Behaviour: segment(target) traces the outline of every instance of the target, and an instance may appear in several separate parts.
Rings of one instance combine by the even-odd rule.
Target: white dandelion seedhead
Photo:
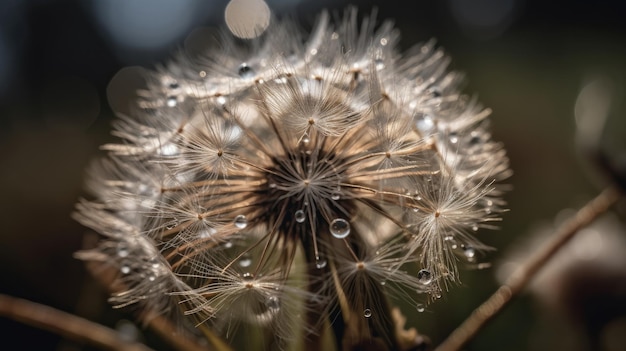
[[[487,117],[491,112],[458,91],[459,74],[446,71],[449,60],[431,41],[402,54],[397,51],[398,32],[387,22],[376,28],[373,17],[358,23],[356,10],[350,8],[336,25],[324,13],[307,39],[290,23],[273,22],[260,36],[242,45],[240,40],[226,39],[222,48],[196,58],[181,57],[152,73],[134,113],[120,118],[113,132],[122,142],[103,146],[110,155],[93,169],[88,186],[94,198],[79,202],[75,218],[103,235],[101,246],[80,255],[83,259],[107,262],[119,272],[122,289],[111,300],[118,305],[138,303],[149,309],[162,309],[164,302],[177,301],[170,309],[231,339],[238,323],[279,331],[271,342],[282,346],[299,336],[313,343],[328,325],[341,346],[356,347],[372,340],[388,349],[398,349],[408,341],[398,339],[391,310],[396,300],[410,301],[417,310],[459,279],[458,262],[474,262],[487,247],[473,237],[480,228],[492,228],[503,209],[501,181],[511,173],[503,146],[491,140]],[[132,255],[115,251],[120,245],[132,248]]]

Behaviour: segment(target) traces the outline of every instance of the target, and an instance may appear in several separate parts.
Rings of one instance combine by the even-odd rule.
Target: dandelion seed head
[[[209,52],[199,59],[180,57],[153,72],[133,112],[116,122],[113,133],[122,141],[102,146],[109,154],[93,171],[87,185],[94,197],[77,204],[76,219],[104,235],[99,247],[80,256],[85,259],[112,262],[124,287],[112,300],[119,305],[140,304],[152,310],[173,302],[169,309],[200,324],[205,323],[227,337],[239,323],[275,329],[281,346],[302,329],[309,335],[318,334],[325,321],[332,322],[331,311],[338,309],[345,323],[355,323],[356,330],[369,330],[389,346],[396,343],[389,304],[395,300],[409,300],[413,306],[422,306],[459,278],[458,260],[472,261],[489,248],[473,237],[478,228],[492,228],[503,209],[501,182],[511,173],[503,146],[491,140],[487,117],[491,112],[457,90],[461,75],[447,70],[449,58],[431,41],[402,54],[395,50],[399,35],[388,21],[378,26],[371,17],[358,24],[356,10],[351,9],[334,25],[325,13],[307,38],[290,23],[273,22],[246,44],[226,38],[222,49]],[[348,335],[356,346],[364,335]]]

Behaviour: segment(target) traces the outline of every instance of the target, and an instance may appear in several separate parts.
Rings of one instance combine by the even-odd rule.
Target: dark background
[[[138,65],[149,68],[166,61],[194,29],[222,25],[225,1],[92,0],[88,1],[0,0],[0,197],[0,293],[22,297],[69,311],[113,327],[133,316],[110,308],[106,302],[106,293],[91,279],[73,253],[82,247],[86,230],[69,218],[75,203],[82,193],[83,170],[91,158],[99,153],[97,146],[112,139],[109,134],[113,115],[107,99],[107,86],[121,68]],[[515,175],[508,181],[514,188],[506,197],[511,211],[505,214],[500,231],[479,231],[479,239],[499,249],[486,259],[494,263],[492,270],[465,270],[461,275],[463,282],[422,313],[410,316],[410,322],[437,344],[497,287],[495,273],[499,262],[541,223],[550,223],[563,208],[578,208],[604,185],[575,150],[574,104],[581,88],[592,78],[603,74],[613,81],[615,99],[602,144],[612,156],[624,155],[626,148],[625,93],[626,73],[626,12],[622,1],[460,0],[432,1],[352,1],[367,14],[376,5],[379,19],[393,19],[402,33],[401,48],[434,38],[452,56],[452,68],[467,73],[466,93],[477,94],[483,104],[495,110],[491,118],[494,138],[505,143]],[[526,293],[491,322],[466,349],[471,350],[539,350],[584,348],[584,329],[578,329],[572,315],[560,315]],[[0,317],[1,343],[15,350],[84,350],[88,349],[53,335]],[[342,10],[348,1],[274,1],[267,1],[275,14],[295,16],[306,28],[323,8]],[[597,327],[604,350],[626,350],[626,316],[621,313],[607,325],[603,315],[587,322]],[[607,290],[616,311],[625,306],[624,291]],[[600,294],[573,306],[595,308],[593,302],[608,301]],[[148,332],[142,336],[156,349],[163,348]],[[602,270],[591,274],[602,277]]]

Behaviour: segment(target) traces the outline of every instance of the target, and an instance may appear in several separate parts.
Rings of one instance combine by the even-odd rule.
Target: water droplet
[[[472,230],[473,231],[478,231],[479,228],[477,224],[473,224],[471,228]]]
[[[310,137],[308,133],[304,133],[301,139],[301,142],[306,145],[310,143]]]
[[[156,257],[154,257],[149,260],[149,262],[150,264],[153,269],[159,269],[161,267],[161,263],[159,261]]]
[[[331,233],[335,238],[342,239],[346,237],[350,234],[350,224],[347,220],[340,218],[336,218],[331,222],[330,227],[330,231]]]
[[[384,280],[380,282],[381,287],[382,286],[385,286],[386,284],[386,280]]]
[[[306,220],[306,216],[303,210],[297,210],[295,213],[295,218],[296,222],[301,223],[302,223]]]
[[[367,307],[364,311],[364,317],[369,318],[372,316],[372,313],[370,309],[368,308]]]
[[[276,311],[280,309],[280,301],[278,297],[276,296],[269,296],[266,301],[266,305],[269,310],[271,310]]]
[[[254,75],[254,71],[251,67],[246,64],[248,63],[244,63],[240,65],[238,69],[238,74],[241,78],[248,79],[253,77]]]
[[[166,103],[168,107],[174,107],[176,106],[178,102],[176,97],[174,96],[170,96],[169,98],[168,96]]]
[[[418,194],[417,193],[414,197],[415,200],[417,201],[421,201],[422,199],[422,197]]]
[[[220,105],[225,105],[227,101],[225,97],[223,96],[219,96],[218,98],[217,96],[216,102]]]
[[[270,183],[269,186],[269,188],[274,189],[278,186],[277,185],[276,183]]]
[[[237,228],[242,229],[246,228],[248,223],[246,218],[245,215],[239,215],[235,217],[234,223]]]
[[[179,149],[177,145],[173,143],[168,143],[166,144],[161,146],[160,149],[160,154],[164,156],[174,156],[178,154],[179,153]]]
[[[120,242],[117,246],[117,253],[119,257],[127,257],[129,254],[129,249],[126,243],[124,242]]]
[[[242,279],[247,282],[249,282],[253,280],[254,279],[254,275],[251,273],[247,272],[242,274]]]
[[[207,229],[202,229],[198,231],[197,236],[201,239],[205,239],[210,237],[216,234],[217,232],[218,231],[214,228],[205,228]]]
[[[422,284],[426,285],[430,284],[433,280],[432,273],[429,271],[425,269],[421,269],[418,273],[417,275],[418,281]]]
[[[122,265],[120,268],[121,273],[125,274],[129,274],[131,271],[131,270],[130,266],[126,265]]]
[[[339,38],[339,34],[337,32],[333,32],[331,35],[331,40],[335,40]]]
[[[423,304],[417,304],[416,306],[417,312],[421,312],[420,313],[425,311],[425,308]]]
[[[229,249],[233,247],[233,243],[230,241],[228,241],[223,244],[224,246],[224,248]]]
[[[456,241],[452,235],[447,235],[449,236],[444,237],[444,241],[448,242],[451,248],[453,249],[457,249],[458,246]]]
[[[431,132],[435,125],[434,119],[429,115],[425,114],[417,118],[416,125],[420,132],[427,134]]]
[[[383,46],[387,45],[388,43],[388,39],[386,38],[381,38],[380,40],[380,44]]]
[[[178,226],[178,222],[177,220],[173,220],[171,221],[170,221],[165,224],[165,228],[168,230],[172,230],[173,229],[177,226]]]
[[[316,259],[316,268],[318,269],[322,269],[326,267],[327,263],[326,259],[320,256],[317,256]]]
[[[147,279],[151,282],[154,282],[156,280],[156,276],[153,274],[149,274],[151,275],[148,275]]]
[[[457,134],[455,133],[450,133],[449,135],[449,139],[450,143],[455,144],[458,142],[459,138]]]
[[[339,200],[341,198],[340,193],[339,191],[333,191],[331,194],[331,199],[335,201]]]
[[[206,77],[207,73],[206,71],[202,70],[200,71],[199,72],[199,76],[202,78]]]
[[[470,135],[471,135],[469,142],[472,145],[476,145],[480,143],[481,141],[481,137],[480,133],[476,131],[472,131]]]
[[[476,252],[474,248],[470,246],[468,246],[464,248],[464,254],[470,261],[474,259],[475,257]]]
[[[385,65],[384,60],[382,58],[378,58],[374,60],[375,67],[377,70],[381,70],[384,69]]]
[[[251,266],[252,262],[250,255],[246,254],[242,256],[239,261],[239,266],[245,268]]]

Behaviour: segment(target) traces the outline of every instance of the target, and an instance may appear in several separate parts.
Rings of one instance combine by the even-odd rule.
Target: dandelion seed
[[[183,57],[154,72],[134,111],[116,122],[114,134],[122,141],[102,147],[110,154],[92,170],[88,186],[94,198],[77,203],[76,220],[104,235],[98,248],[80,254],[81,259],[103,261],[117,268],[122,289],[110,299],[117,307],[135,304],[207,326],[227,339],[234,339],[239,324],[268,329],[276,337],[267,344],[286,348],[296,335],[317,339],[325,325],[334,325],[337,343],[352,348],[376,336],[391,350],[398,345],[391,315],[391,304],[404,299],[423,311],[423,299],[438,298],[449,283],[458,282],[457,255],[473,262],[488,248],[473,237],[479,229],[493,228],[505,204],[498,183],[509,176],[508,159],[500,144],[491,140],[487,117],[490,111],[458,92],[460,74],[446,71],[449,60],[431,41],[401,55],[396,48],[400,36],[388,21],[377,27],[371,17],[358,26],[356,9],[348,9],[340,22],[332,24],[324,13],[307,39],[289,23],[262,21],[254,31],[234,33],[252,40],[245,43],[227,39],[223,50],[209,51],[199,62]]]

